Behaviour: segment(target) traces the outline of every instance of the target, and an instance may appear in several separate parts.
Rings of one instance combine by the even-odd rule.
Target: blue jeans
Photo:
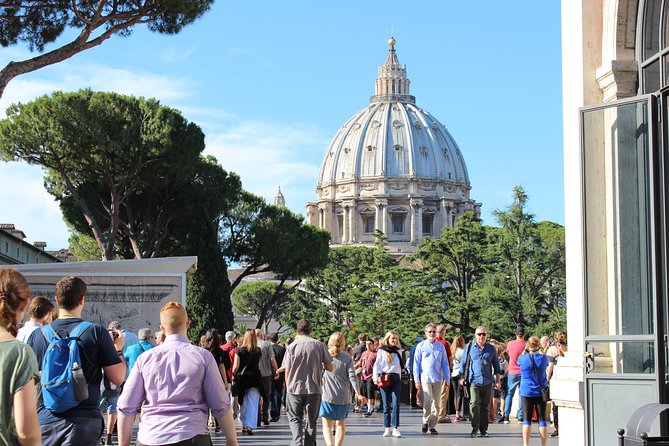
[[[399,427],[399,418],[400,388],[401,382],[400,375],[395,373],[390,373],[390,379],[391,385],[385,388],[379,389],[381,394],[383,404],[384,416],[384,427]]]
[[[281,414],[281,410],[283,398],[283,393],[284,381],[282,376],[280,379],[272,381],[272,388],[270,400],[271,403],[270,408],[270,416],[275,419],[279,418]]]
[[[509,417],[511,410],[512,401],[515,393],[517,389],[519,390],[520,383],[521,379],[521,374],[508,374],[508,389],[505,400],[505,411],[504,415],[507,419]],[[523,416],[522,404],[519,403],[517,416],[519,419],[524,417]]]

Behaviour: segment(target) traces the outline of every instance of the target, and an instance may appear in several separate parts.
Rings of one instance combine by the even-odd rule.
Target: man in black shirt
[[[113,341],[106,329],[98,324],[94,324],[82,333],[78,341],[83,372],[88,386],[88,398],[65,412],[55,413],[46,408],[40,395],[37,403],[38,417],[44,446],[59,446],[65,444],[76,444],[82,446],[97,446],[102,432],[102,419],[98,405],[100,398],[100,386],[103,369],[108,380],[119,386],[124,383],[126,370],[121,351],[124,343],[123,334]],[[56,301],[59,307],[59,318],[50,324],[52,329],[62,338],[67,337],[82,321],[81,314],[83,310],[87,288],[84,282],[79,277],[64,277],[56,284]],[[41,330],[34,330],[27,342],[34,350],[41,370],[42,362],[49,344]]]
[[[270,422],[276,422],[280,419],[280,414],[283,398],[283,393],[285,378],[285,373],[281,372],[273,379],[270,400]],[[275,332],[270,335],[269,339],[274,355],[277,364],[282,364],[286,349],[278,343],[279,339],[278,333]]]

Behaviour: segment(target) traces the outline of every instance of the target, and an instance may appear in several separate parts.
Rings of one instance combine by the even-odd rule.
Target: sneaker
[[[434,428],[430,428],[429,431],[431,435],[437,435],[438,433],[438,431]]]
[[[445,419],[444,417],[444,423],[452,423],[450,415],[449,417],[447,414]]]
[[[392,436],[397,438],[401,437],[401,433],[396,427],[392,429]]]
[[[554,438],[559,436],[558,430],[557,429],[549,435],[550,437]]]
[[[503,416],[499,419],[498,423],[509,424],[509,422],[508,417],[504,416]]]
[[[373,412],[366,412],[365,411],[364,416],[368,418],[369,416],[370,418],[373,414]]]
[[[520,424],[521,423],[524,421],[523,417],[518,417],[517,420]]]
[[[428,425],[425,423],[423,423],[421,429],[422,433],[426,434],[428,431]]]
[[[483,431],[481,432],[476,436],[479,437],[485,437],[485,438],[489,437],[489,434],[487,432]]]
[[[477,429],[473,429],[470,434],[470,438],[471,437],[473,438],[477,436]]]
[[[384,432],[383,435],[383,437],[390,437],[392,433],[392,431],[390,427],[386,427]]]

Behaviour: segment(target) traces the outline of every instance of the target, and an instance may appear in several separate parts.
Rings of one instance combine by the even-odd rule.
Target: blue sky
[[[406,65],[416,103],[441,121],[457,141],[469,169],[472,198],[483,203],[482,216],[485,224],[496,224],[491,212],[509,205],[513,186],[522,185],[530,197],[529,209],[538,219],[564,223],[561,86],[560,3],[556,0],[539,1],[485,2],[428,1],[416,3],[365,0],[330,2],[297,1],[275,2],[266,1],[226,2],[219,0],[203,18],[175,36],[156,35],[138,27],[129,38],[114,37],[105,43],[64,62],[12,80],[0,102],[1,115],[12,102],[24,102],[56,90],[71,91],[86,87],[155,98],[182,111],[186,118],[200,125],[207,136],[207,154],[213,154],[226,170],[238,172],[246,189],[271,200],[280,184],[289,208],[303,214],[306,202],[314,200],[318,169],[332,137],[346,120],[369,103],[379,64],[385,62],[390,34],[394,34],[399,61]],[[68,234],[56,202],[44,191],[41,169],[20,163],[0,163],[0,223],[13,223],[27,234],[29,242],[46,241],[50,250],[67,247]],[[30,56],[24,46],[0,49],[0,64]]]

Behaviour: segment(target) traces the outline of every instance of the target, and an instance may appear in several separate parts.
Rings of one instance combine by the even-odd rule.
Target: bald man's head
[[[160,321],[163,331],[167,334],[175,334],[184,333],[188,327],[188,316],[186,310],[180,303],[172,301],[163,306],[160,311]]]

